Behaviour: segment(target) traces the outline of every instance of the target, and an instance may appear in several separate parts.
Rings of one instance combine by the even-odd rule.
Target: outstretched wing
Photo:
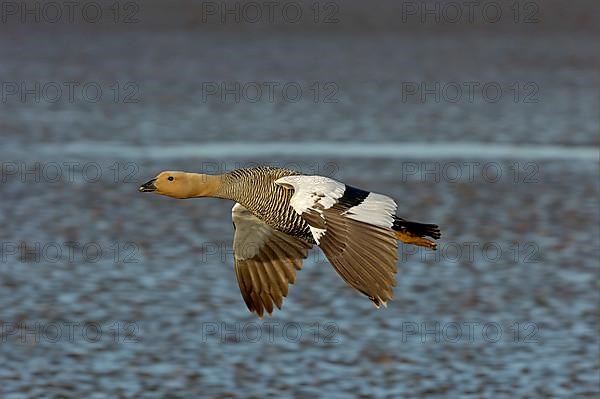
[[[232,209],[232,218],[235,229],[233,245],[235,262],[235,272],[242,296],[249,310],[257,313],[261,319],[265,311],[270,314],[273,312],[274,305],[281,310],[284,298],[288,293],[288,284],[294,284],[296,271],[301,269],[302,263],[312,245],[301,240],[275,230],[256,217],[240,204],[236,204]]]
[[[290,204],[294,209],[309,224],[313,237],[337,272],[348,284],[370,298],[377,307],[391,299],[395,281],[397,254],[397,241],[392,229],[396,207],[395,202],[389,197],[355,188],[325,177],[317,176],[287,176],[275,182],[294,191]]]

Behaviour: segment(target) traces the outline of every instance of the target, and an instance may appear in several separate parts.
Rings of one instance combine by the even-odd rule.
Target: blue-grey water
[[[491,24],[398,27],[385,13],[354,2],[348,12],[340,2],[340,26],[202,26],[197,7],[188,14],[180,8],[141,8],[139,24],[3,24],[0,39],[0,75],[3,83],[0,116],[0,398],[9,398],[374,397],[598,397],[598,294],[599,248],[598,95],[597,10],[586,1],[578,11],[554,2],[542,3],[539,24]],[[324,175],[396,198],[399,216],[441,225],[443,236],[436,253],[404,246],[399,249],[398,277],[394,300],[381,310],[345,285],[317,249],[310,253],[281,310],[262,320],[247,312],[236,283],[231,248],[230,202],[214,199],[178,200],[138,193],[137,187],[160,171],[176,169],[212,173],[263,163]],[[297,102],[278,96],[257,101],[206,93],[224,82],[264,86],[264,82],[299,84],[304,94]],[[479,92],[455,102],[448,92],[422,99],[405,91],[424,82],[430,87],[460,82],[498,83],[504,94],[495,103]],[[95,101],[78,89],[53,101],[51,81],[64,88],[67,81],[101,88],[103,96]]]

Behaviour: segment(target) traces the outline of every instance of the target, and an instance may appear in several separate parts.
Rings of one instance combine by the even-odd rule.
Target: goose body
[[[353,187],[327,177],[303,175],[295,170],[263,166],[236,170],[220,175],[210,175],[173,171],[162,172],[155,178],[140,187],[140,191],[156,193],[176,198],[216,197],[236,201],[232,211],[232,219],[235,229],[233,245],[236,275],[244,301],[250,310],[262,317],[265,311],[271,314],[275,306],[280,309],[288,292],[288,285],[294,283],[296,274],[301,268],[310,248],[315,244],[320,247],[334,268],[346,283],[368,297],[378,307],[392,298],[392,290],[395,284],[398,241],[435,249],[435,242],[425,237],[440,238],[439,226],[408,221],[395,215],[397,206],[393,198]]]
[[[223,175],[223,182],[220,194],[225,198],[233,200],[271,227],[281,232],[306,241],[310,243],[314,243],[309,224],[294,210],[290,203],[294,193],[282,184],[276,183],[281,179],[291,176],[299,176],[298,172],[289,169],[266,167],[256,167],[254,168],[238,169]]]

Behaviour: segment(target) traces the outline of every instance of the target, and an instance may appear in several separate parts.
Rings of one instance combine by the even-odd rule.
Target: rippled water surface
[[[498,32],[388,30],[327,32],[313,31],[197,31],[189,26],[153,29],[141,25],[130,30],[89,29],[49,32],[21,29],[0,36],[0,64],[3,82],[98,81],[105,89],[116,81],[137,83],[139,102],[123,104],[105,96],[101,101],[5,101],[1,104],[0,261],[0,398],[330,397],[597,397],[599,383],[597,324],[599,235],[597,38],[584,28]],[[385,308],[376,310],[367,299],[348,288],[317,249],[310,253],[281,310],[261,321],[246,310],[232,269],[230,203],[217,199],[177,200],[138,193],[137,187],[163,169],[215,172],[262,163],[295,168],[305,173],[320,174],[396,198],[399,216],[440,224],[444,235],[436,252],[400,247],[395,299]],[[535,82],[539,87],[536,103],[515,102],[511,97],[498,102],[402,102],[402,82],[464,81]],[[226,80],[300,82],[305,88],[316,82],[337,82],[337,102],[226,102],[202,98],[202,83]]]

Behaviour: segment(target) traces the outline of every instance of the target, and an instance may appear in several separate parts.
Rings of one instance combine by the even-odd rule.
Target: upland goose
[[[295,282],[295,276],[312,245],[317,244],[344,281],[367,297],[378,307],[391,299],[395,280],[397,256],[397,241],[434,249],[437,243],[424,237],[438,239],[441,235],[438,226],[408,221],[395,215],[397,206],[394,200],[389,197],[349,186],[327,177],[303,175],[293,170],[265,166],[235,170],[219,175],[210,175],[177,171],[165,171],[141,186],[138,191],[155,193],[179,199],[205,197],[227,198],[236,202],[232,209],[232,218],[235,230],[233,244],[235,263],[235,271],[242,296],[249,310],[262,317],[265,311],[271,315],[275,306],[281,310],[284,297],[288,295],[288,285]]]

